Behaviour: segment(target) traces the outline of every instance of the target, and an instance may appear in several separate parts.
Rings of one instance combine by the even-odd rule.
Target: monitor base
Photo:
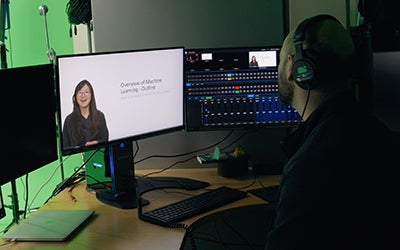
[[[135,192],[129,192],[121,194],[114,194],[111,190],[105,189],[102,190],[100,190],[96,191],[96,196],[98,200],[108,205],[124,209],[130,209],[137,208],[137,204],[138,200]],[[142,198],[140,198],[141,200],[142,206],[149,204],[149,201]]]

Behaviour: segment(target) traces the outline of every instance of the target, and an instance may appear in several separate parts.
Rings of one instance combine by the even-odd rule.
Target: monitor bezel
[[[182,54],[182,99],[184,103],[184,50],[185,50],[183,46],[174,46],[172,47],[164,47],[150,48],[138,49],[124,50],[110,51],[87,53],[83,53],[60,55],[56,56],[56,82],[55,87],[56,91],[57,113],[57,121],[59,125],[59,133],[60,153],[62,156],[66,156],[98,149],[103,148],[114,146],[120,144],[121,142],[125,143],[129,141],[132,142],[138,140],[165,134],[179,131],[183,131],[185,128],[185,106],[182,102],[182,123],[178,125],[169,127],[161,128],[160,129],[144,133],[132,135],[129,135],[111,140],[100,142],[94,145],[86,146],[75,148],[63,149],[62,126],[61,127],[62,122],[61,111],[60,84],[59,61],[65,58],[83,57],[119,54],[152,51],[181,50]]]
[[[56,105],[54,75],[54,65],[49,63],[43,64],[28,65],[2,69],[0,71],[0,77],[7,88],[5,92],[12,91],[19,92],[23,92],[23,95],[18,94],[18,105],[13,107],[6,112],[8,123],[7,128],[12,127],[12,130],[6,131],[7,135],[5,141],[12,140],[14,144],[3,144],[9,149],[5,151],[7,159],[8,171],[4,172],[0,178],[0,186],[39,169],[57,160],[58,158],[56,112]],[[39,146],[36,142],[17,141],[26,131],[33,137],[40,141]],[[44,155],[42,144],[46,142],[46,152]],[[28,101],[24,96],[29,96]],[[46,125],[46,129],[44,126],[44,121]],[[17,108],[18,112],[14,112]],[[14,134],[18,134],[17,138]],[[39,149],[41,151],[38,156]]]

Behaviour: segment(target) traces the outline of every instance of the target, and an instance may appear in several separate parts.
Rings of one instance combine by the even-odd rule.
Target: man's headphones
[[[303,89],[310,90],[314,88],[313,82],[315,78],[316,70],[315,64],[311,58],[306,58],[303,48],[303,42],[305,39],[307,29],[324,20],[330,19],[336,21],[340,23],[336,18],[330,15],[322,14],[309,18],[305,20],[299,24],[295,31],[294,37],[295,55],[293,61],[292,70],[293,78],[297,84],[299,86]]]

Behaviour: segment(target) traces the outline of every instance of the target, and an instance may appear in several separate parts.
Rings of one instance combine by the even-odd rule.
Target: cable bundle
[[[72,24],[78,25],[79,24],[86,24],[90,22],[92,18],[91,7],[91,1],[89,0],[71,0],[67,3],[66,8],[66,12],[68,16],[69,23]]]

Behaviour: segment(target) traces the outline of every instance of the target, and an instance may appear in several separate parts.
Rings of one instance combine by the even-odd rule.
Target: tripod
[[[46,39],[47,55],[49,59],[50,63],[52,63],[54,68],[54,81],[56,81],[56,68],[55,70],[56,64],[56,54],[53,48],[51,48],[49,40],[48,30],[47,25],[47,20],[46,15],[48,11],[48,7],[45,5],[40,5],[38,11],[39,9],[39,15],[44,17],[43,18],[44,22],[44,27]],[[61,173],[61,178],[62,182],[65,179],[63,163],[62,155],[60,145],[58,145],[58,152],[60,165]],[[55,116],[56,124],[57,122],[58,135],[60,135],[60,131],[61,127],[57,118]]]
[[[0,49],[1,69],[3,69],[7,68],[6,51],[5,42],[6,19],[8,22],[9,17],[8,12],[8,0],[0,0]],[[7,20],[6,18],[7,16]]]
[[[17,192],[15,179],[14,178],[11,182],[12,194],[8,197],[11,197],[12,202],[11,206],[5,206],[12,209],[13,213],[13,218],[10,224],[4,229],[4,233],[8,231],[14,224],[18,224],[20,219],[20,216],[23,212],[19,210],[19,205]]]
[[[9,25],[9,16],[8,7],[9,1],[7,0],[0,0],[0,53],[1,65],[1,69],[6,69],[7,67],[6,49],[5,42],[5,30],[9,28],[10,27],[6,27],[6,20]],[[12,193],[13,194],[10,195],[12,202],[11,206],[4,206],[10,208],[11,208],[13,212],[13,218],[12,222],[8,225],[4,231],[4,232],[8,230],[11,226],[18,223],[20,218],[21,211],[19,209],[18,199],[16,186],[15,179],[11,181]]]

